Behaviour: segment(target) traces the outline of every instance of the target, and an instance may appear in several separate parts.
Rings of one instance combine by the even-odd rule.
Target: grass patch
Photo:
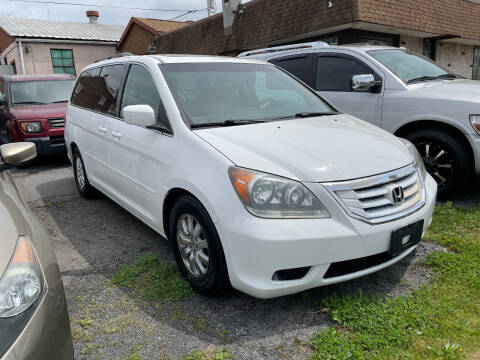
[[[143,299],[147,301],[153,302],[161,300],[172,301],[182,300],[190,297],[194,295],[193,289],[190,286],[182,277],[175,266],[165,262],[159,262],[153,254],[147,254],[135,260],[132,264],[121,266],[117,272],[113,275],[112,281],[114,284],[133,288],[138,295]]]
[[[228,351],[224,350],[219,350],[212,347],[205,350],[201,351],[200,352],[196,351],[192,353],[183,359],[184,360],[233,360],[234,358]]]
[[[436,275],[434,283],[421,288],[408,297],[384,300],[361,295],[340,297],[335,294],[322,300],[321,307],[336,321],[336,326],[327,329],[313,336],[311,342],[314,352],[313,359],[459,359],[468,358],[464,353],[474,353],[480,346],[480,208],[470,209],[458,209],[448,203],[436,208],[433,224],[426,237],[427,241],[436,242],[449,249],[449,252],[437,252],[430,255],[426,263],[435,271]]]

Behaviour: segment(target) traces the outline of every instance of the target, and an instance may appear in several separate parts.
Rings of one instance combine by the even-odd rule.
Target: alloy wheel
[[[177,243],[181,257],[185,266],[192,276],[203,277],[208,273],[209,259],[209,249],[207,240],[203,228],[197,219],[193,215],[187,214],[182,214],[178,220],[177,225]]]
[[[81,190],[85,189],[86,180],[85,175],[84,167],[81,158],[78,156],[77,155],[75,162],[76,175],[78,186],[79,186]]]
[[[440,190],[444,189],[450,186],[454,178],[455,165],[454,160],[449,150],[437,143],[430,141],[417,143],[416,146],[422,157],[427,171],[436,181]]]

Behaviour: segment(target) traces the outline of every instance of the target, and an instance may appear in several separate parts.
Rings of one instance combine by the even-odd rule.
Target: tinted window
[[[308,82],[310,58],[308,57],[294,57],[296,58],[291,58],[280,60],[275,61],[275,64],[279,66],[292,74],[303,81]]]
[[[123,65],[104,66],[100,72],[100,76],[96,78],[95,85],[95,95],[93,103],[93,109],[107,114],[114,115],[116,114],[116,108],[118,96],[123,77],[124,69]]]
[[[98,69],[92,69],[94,70],[85,71],[81,73],[77,81],[72,94],[71,103],[78,106],[86,108],[91,108],[95,92],[95,79],[98,75],[100,70]]]
[[[121,103],[121,110],[125,107],[131,105],[149,105],[154,109],[158,127],[170,131],[170,126],[159,94],[155,84],[149,72],[145,67],[138,65],[131,65],[127,78]],[[123,117],[122,111],[121,112],[121,117]]]
[[[353,75],[371,74],[373,72],[368,68],[355,60],[341,57],[326,56],[318,57],[317,67],[316,90],[321,91],[352,91],[351,85]]]

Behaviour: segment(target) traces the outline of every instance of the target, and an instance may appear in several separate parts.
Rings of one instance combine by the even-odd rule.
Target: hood
[[[360,178],[390,171],[411,164],[413,159],[405,145],[396,137],[368,123],[347,115],[327,116],[238,126],[195,130],[195,133],[231,160],[235,165],[278,175],[306,182],[329,182]]]
[[[10,112],[14,118],[26,120],[31,119],[37,119],[59,117],[65,117],[68,102],[60,103],[40,105],[26,105],[11,107]]]
[[[453,80],[431,81],[415,84],[409,86],[410,90],[423,97],[453,100],[457,100],[465,102],[473,102],[480,103],[480,81],[463,79],[458,80]]]
[[[10,195],[14,191],[13,186],[9,185],[9,180],[4,174],[0,173],[0,278],[1,278],[13,254],[19,234],[22,235],[25,231],[25,224],[23,216],[14,197]]]

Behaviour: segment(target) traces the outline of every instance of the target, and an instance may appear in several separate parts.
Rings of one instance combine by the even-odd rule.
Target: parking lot
[[[420,263],[431,252],[442,249],[437,245],[422,243],[415,253],[392,267],[361,279],[272,300],[258,300],[233,290],[221,297],[213,298],[197,295],[189,296],[181,300],[147,302],[127,288],[113,285],[110,279],[120,267],[147,253],[154,253],[159,260],[174,264],[173,258],[164,239],[120,207],[106,198],[84,200],[78,196],[68,161],[62,158],[39,161],[28,167],[11,171],[25,200],[47,229],[55,248],[64,281],[74,339],[76,359],[142,359],[137,355],[150,359],[180,359],[196,351],[226,350],[238,359],[307,359],[311,352],[308,342],[313,334],[332,324],[329,316],[321,311],[319,300],[333,292],[344,294],[374,294],[384,298],[405,295],[431,279],[432,273]],[[480,192],[472,190],[453,199],[460,206],[472,206],[480,203]]]

